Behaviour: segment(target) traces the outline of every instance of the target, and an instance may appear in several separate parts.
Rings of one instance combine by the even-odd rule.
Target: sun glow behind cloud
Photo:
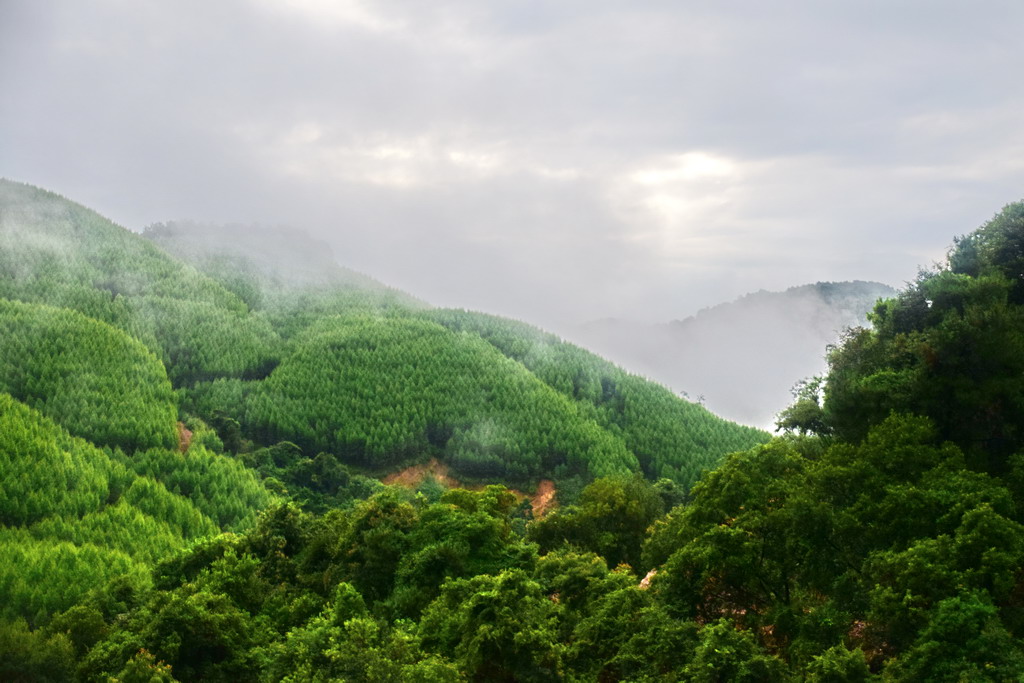
[[[532,154],[528,148],[514,149],[508,141],[479,139],[468,135],[429,133],[412,136],[401,136],[383,132],[367,135],[347,135],[332,127],[315,121],[302,121],[281,132],[255,124],[237,127],[234,132],[285,175],[314,182],[326,180],[389,187],[397,190],[447,186],[482,182],[494,177],[527,174],[553,182],[565,182],[579,179],[583,174],[578,168],[558,164],[558,160]]]
[[[341,27],[350,27],[378,33],[392,32],[404,28],[405,22],[378,12],[372,4],[355,0],[257,0],[257,4],[265,11],[282,15],[300,18],[313,26],[328,29],[335,29]]]

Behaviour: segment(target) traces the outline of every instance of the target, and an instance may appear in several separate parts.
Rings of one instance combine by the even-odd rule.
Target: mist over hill
[[[294,303],[289,297],[328,293],[336,299],[348,295],[350,305],[359,302],[373,306],[427,307],[424,302],[355,270],[341,266],[331,246],[299,229],[255,224],[212,224],[185,220],[159,223],[148,226],[141,235],[171,255],[191,264],[235,293],[253,308],[286,307]]]
[[[822,282],[794,287],[781,292],[757,291],[730,302],[707,308],[692,316],[662,324],[647,324],[621,319],[606,319],[588,323],[568,333],[574,341],[636,373],[641,374],[705,404],[715,414],[742,423],[771,429],[775,415],[792,401],[791,389],[799,380],[825,371],[825,346],[836,343],[845,327],[867,325],[866,314],[879,298],[893,296],[895,289],[878,282],[853,281],[849,282]]]

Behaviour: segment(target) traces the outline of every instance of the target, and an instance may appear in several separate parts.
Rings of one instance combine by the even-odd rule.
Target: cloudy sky
[[[870,279],[899,285],[942,256],[954,235],[971,231],[1008,202],[1024,198],[1024,90],[1015,85],[1024,64],[1024,2],[901,0],[730,2],[551,0],[216,0],[0,0],[0,175],[56,190],[133,229],[167,219],[257,222],[301,227],[330,241],[342,263],[436,303],[507,314],[554,328],[607,315],[666,321],[756,289],[778,289],[819,280]]]

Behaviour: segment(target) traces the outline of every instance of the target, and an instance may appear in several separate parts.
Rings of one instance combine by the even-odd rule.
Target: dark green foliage
[[[71,679],[74,671],[74,650],[67,637],[61,634],[48,636],[40,631],[31,631],[24,620],[19,619],[12,621],[0,621],[0,680],[16,683],[44,683],[49,682],[60,683]]]
[[[927,624],[922,628],[912,646],[904,657],[891,663],[885,670],[886,675],[897,680],[956,681],[971,680],[1012,680],[1020,677],[1024,669],[1024,646],[1008,632],[999,619],[998,612],[984,593],[968,592],[939,602],[928,616]]]
[[[415,617],[436,595],[446,579],[496,573],[508,567],[529,568],[536,552],[513,534],[509,516],[515,507],[515,497],[502,487],[493,486],[478,494],[457,490],[443,494],[439,501],[423,510],[413,531],[408,535],[409,547],[397,567],[393,603],[397,613]]]
[[[440,597],[427,608],[420,624],[420,635],[425,648],[438,651],[457,662],[460,668],[476,680],[499,681],[549,681],[559,677],[560,657],[555,644],[557,607],[541,590],[540,586],[520,570],[508,570],[495,575],[453,580],[443,586]]]
[[[942,436],[962,447],[972,468],[1002,475],[1008,471],[1008,459],[1024,446],[1024,357],[1024,285],[1022,281],[1020,246],[1024,241],[1024,204],[1012,204],[976,232],[959,240],[950,254],[948,267],[923,274],[895,298],[878,304],[872,317],[874,330],[855,330],[830,356],[824,406],[824,429],[847,441],[861,439],[871,425],[885,419],[892,410],[930,416]]]
[[[321,452],[312,458],[305,457],[300,448],[289,442],[281,443],[240,455],[238,459],[248,467],[256,470],[266,483],[277,482],[306,510],[320,512],[348,506],[355,501],[366,499],[382,488],[382,484],[376,479],[353,473],[350,468],[340,463],[334,454]]]
[[[728,620],[723,619],[708,625],[701,630],[699,643],[692,659],[683,670],[683,677],[696,683],[715,683],[719,681],[733,681],[747,683],[767,683],[786,680],[788,676],[783,662],[763,651],[749,632],[739,630]]]
[[[599,554],[612,568],[622,563],[637,568],[641,567],[641,546],[648,528],[664,511],[662,500],[653,487],[639,476],[629,478],[603,478],[595,480],[583,490],[576,505],[558,510],[530,526],[530,538],[539,544],[542,551],[548,551],[565,544]]]
[[[810,461],[791,443],[782,441],[733,457],[694,488],[694,501],[657,525],[645,549],[645,560],[662,564],[653,585],[673,613],[709,621],[724,617],[759,635],[762,646],[783,651],[822,676],[839,666],[862,672],[860,664],[824,652],[849,640],[873,654],[872,666],[877,669],[886,661],[912,662],[921,635],[942,605],[968,590],[978,591],[996,606],[991,613],[996,620],[979,629],[994,635],[1020,628],[1018,599],[1014,596],[1024,555],[1024,528],[1011,518],[1015,507],[1007,490],[996,479],[967,470],[957,448],[937,443],[927,421],[894,416],[872,429],[859,447],[839,443]],[[947,644],[948,633],[935,641]]]

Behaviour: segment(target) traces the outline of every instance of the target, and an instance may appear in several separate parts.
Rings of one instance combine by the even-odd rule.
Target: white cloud
[[[269,13],[297,17],[308,22],[314,28],[335,29],[341,27],[356,28],[377,33],[386,33],[401,30],[407,23],[394,14],[390,15],[382,13],[373,4],[356,0],[256,0],[256,4]]]
[[[653,165],[631,172],[630,179],[637,184],[647,186],[659,186],[708,179],[727,179],[737,174],[738,168],[735,162],[725,157],[699,151],[694,151],[667,157],[660,160]]]

